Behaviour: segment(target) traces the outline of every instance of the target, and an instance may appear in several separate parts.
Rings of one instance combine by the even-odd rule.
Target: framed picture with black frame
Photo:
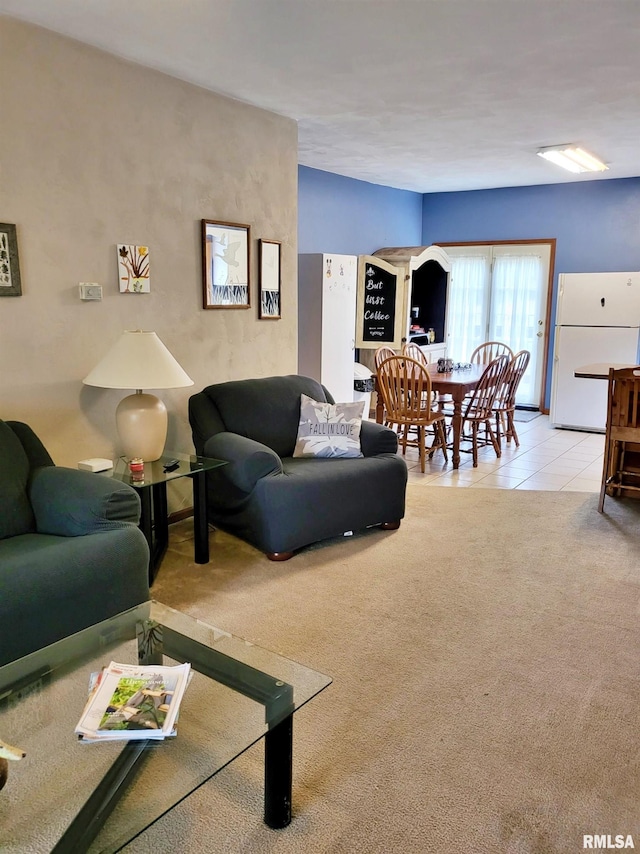
[[[0,223],[0,296],[18,296],[22,295],[18,250],[16,224]]]
[[[250,307],[250,225],[214,221],[202,219],[203,309],[245,309]]]
[[[259,239],[259,319],[281,319],[281,241]]]

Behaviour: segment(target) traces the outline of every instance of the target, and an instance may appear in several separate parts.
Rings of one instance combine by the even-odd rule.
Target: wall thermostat
[[[102,300],[102,286],[96,283],[79,283],[79,288],[80,298],[83,300]]]

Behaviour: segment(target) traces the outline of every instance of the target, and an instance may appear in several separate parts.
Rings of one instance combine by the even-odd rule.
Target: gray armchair
[[[249,542],[273,560],[289,559],[297,549],[317,541],[376,525],[396,529],[404,515],[407,474],[406,464],[397,454],[397,436],[391,429],[363,420],[360,438],[363,457],[322,459],[293,457],[300,415],[301,393],[321,402],[335,402],[328,391],[314,379],[295,375],[228,382],[209,386],[189,399],[189,416],[196,452],[201,455],[227,460],[228,465],[207,473],[207,509],[209,521]]]
[[[55,466],[49,454],[31,428],[20,422],[0,422],[0,621],[0,666],[25,655],[149,599],[148,577],[149,553],[145,537],[137,526],[140,514],[140,499],[131,487],[101,475]]]

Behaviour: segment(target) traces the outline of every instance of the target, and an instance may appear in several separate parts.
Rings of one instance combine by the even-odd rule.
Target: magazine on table
[[[144,739],[162,739],[176,734],[176,721],[181,701],[190,676],[190,667],[188,663],[174,666],[152,665],[128,665],[112,662],[98,674],[92,674],[89,697],[75,731],[83,741],[94,741]]]

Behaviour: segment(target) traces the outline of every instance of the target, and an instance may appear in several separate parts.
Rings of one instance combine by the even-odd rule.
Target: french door
[[[457,361],[468,361],[474,349],[485,341],[500,341],[509,345],[514,352],[525,349],[531,353],[530,364],[518,388],[517,405],[537,407],[541,404],[546,352],[548,302],[552,246],[550,242],[517,243],[445,246],[452,265],[447,295],[447,356]]]

